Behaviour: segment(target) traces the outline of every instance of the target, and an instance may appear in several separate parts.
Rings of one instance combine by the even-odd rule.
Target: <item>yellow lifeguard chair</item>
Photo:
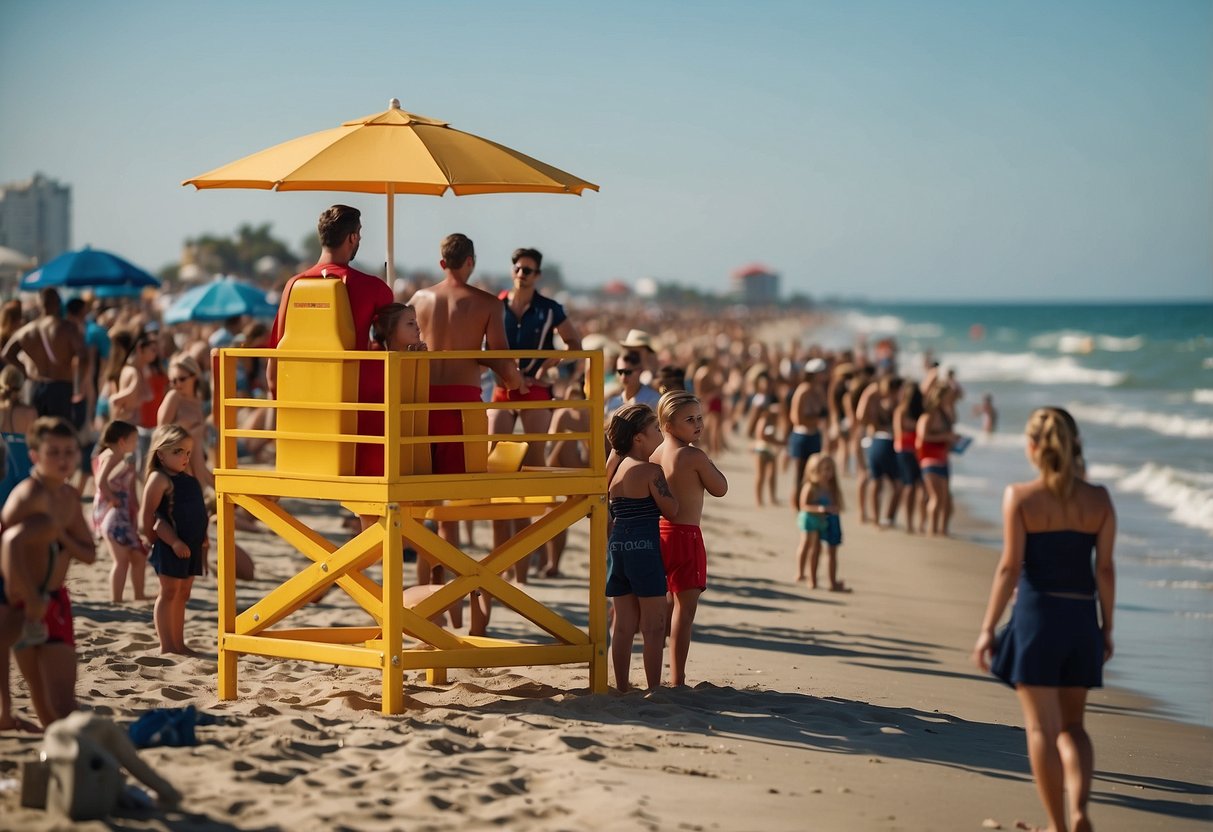
[[[237,660],[244,653],[377,669],[382,673],[382,712],[402,712],[404,670],[426,669],[431,683],[444,680],[447,668],[588,663],[591,691],[606,690],[606,476],[602,419],[590,418],[591,431],[561,437],[588,441],[592,460],[589,469],[517,468],[517,464],[488,465],[489,443],[548,441],[548,435],[465,433],[473,421],[483,424],[489,403],[431,405],[428,401],[430,361],[486,357],[483,352],[351,352],[353,329],[343,283],[319,278],[294,282],[282,341],[277,350],[221,350],[217,359],[215,415],[220,435],[215,479],[218,505],[219,697],[237,697]],[[590,580],[587,588],[588,628],[583,630],[499,575],[559,532],[588,516],[590,520]],[[313,562],[244,610],[236,609],[233,510],[239,505]],[[458,634],[428,620],[475,590],[487,593],[537,626],[545,640],[534,643]],[[463,552],[426,528],[423,521],[540,516],[539,520],[479,560]],[[338,547],[280,507],[280,498],[330,500],[378,521]],[[283,628],[276,626],[335,583],[373,619],[369,626]],[[403,605],[403,539],[452,573],[452,580],[410,609]],[[237,398],[235,388],[235,361],[253,357],[278,361],[278,400]],[[588,359],[589,399],[510,403],[513,408],[579,407],[602,413],[602,352],[569,352],[567,358]],[[430,473],[430,444],[437,441],[465,443],[467,460],[486,460],[473,474],[441,475]],[[235,443],[242,438],[273,439],[279,446],[275,469],[239,467]],[[358,362],[378,362],[383,372],[384,402],[360,402],[357,393]],[[427,436],[431,408],[464,411],[465,436]],[[383,448],[383,476],[365,476],[354,473],[352,448],[359,443]],[[269,431],[238,428],[239,409],[265,406],[277,411],[277,426]],[[356,433],[356,413],[383,412],[383,432],[374,436]],[[533,351],[492,353],[496,357],[525,358],[551,355]],[[381,561],[382,584],[374,583],[362,570]]]

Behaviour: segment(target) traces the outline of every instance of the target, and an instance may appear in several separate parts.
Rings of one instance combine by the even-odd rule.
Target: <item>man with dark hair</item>
[[[275,349],[283,336],[291,289],[296,281],[302,278],[340,279],[346,285],[354,327],[354,350],[367,350],[369,346],[371,323],[376,310],[395,301],[392,290],[383,280],[355,269],[349,265],[358,252],[361,235],[360,211],[346,205],[334,205],[322,213],[318,222],[318,234],[322,247],[320,258],[315,266],[291,278],[282,292],[279,310],[269,337],[268,346]],[[359,369],[359,402],[383,402],[383,365],[375,361],[361,362]],[[383,450],[381,445],[359,444],[356,448],[355,473],[361,476],[383,476]],[[365,435],[382,435],[384,414],[380,412],[358,412],[358,433]],[[270,395],[276,398],[277,386],[276,360],[269,359],[265,370]]]
[[[66,419],[71,419],[72,399],[78,386],[76,376],[79,366],[75,359],[84,354],[83,331],[73,322],[61,317],[61,298],[53,287],[41,290],[39,297],[42,313],[40,317],[20,328],[3,348],[0,357],[3,362],[21,366],[19,356],[24,353],[31,367],[30,378],[33,383],[32,403],[40,416],[56,416]]]
[[[554,335],[558,333],[569,350],[581,349],[580,334],[559,303],[541,294],[536,287],[541,275],[542,254],[534,248],[518,248],[512,254],[512,289],[501,292],[506,336],[511,350],[534,350],[553,351],[551,358],[519,359],[519,370],[529,385],[526,393],[495,386],[492,402],[548,401],[552,399],[550,371],[562,361],[555,349]],[[520,420],[525,434],[548,433],[553,411],[536,409],[501,409],[489,411],[490,434],[512,434],[516,423]],[[527,524],[526,520],[494,520],[494,544],[502,543]],[[531,441],[524,459],[524,465],[543,466],[545,458],[545,442]],[[529,557],[516,564],[515,579],[521,583],[527,582]]]
[[[418,291],[412,300],[423,335],[431,351],[457,351],[480,350],[484,342],[490,351],[509,349],[503,321],[503,304],[496,296],[468,284],[476,263],[473,242],[464,234],[450,234],[441,242],[441,265],[445,276],[441,282]],[[482,364],[495,372],[507,390],[519,389],[524,396],[528,387],[514,360],[475,358],[430,361],[430,403],[481,402],[480,374]],[[487,432],[487,418],[482,411],[430,410],[429,431],[431,436]],[[445,474],[466,472],[464,443],[435,443],[433,447],[433,473]],[[480,603],[473,605],[471,634],[483,635],[487,620],[488,597],[481,594]],[[423,555],[418,561],[420,583],[442,583],[440,567],[429,571]],[[443,521],[438,528],[442,538],[458,546],[458,521]],[[465,431],[465,423],[473,426]]]
[[[605,405],[604,415],[607,422],[617,410],[627,405],[634,404],[645,404],[656,411],[661,395],[658,391],[642,382],[641,377],[644,359],[639,350],[629,349],[618,358],[615,365],[615,374],[620,386],[619,392],[609,397]]]

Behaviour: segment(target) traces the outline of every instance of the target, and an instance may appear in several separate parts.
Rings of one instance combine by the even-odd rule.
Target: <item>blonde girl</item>
[[[613,522],[608,541],[608,574],[605,594],[612,599],[611,654],[618,689],[623,693],[631,689],[629,680],[632,646],[638,629],[643,639],[643,661],[648,689],[655,689],[660,685],[667,616],[667,583],[661,552],[659,517],[674,518],[679,506],[671,492],[661,466],[647,460],[663,441],[656,414],[645,404],[631,404],[614,413],[607,427],[607,437],[613,451],[607,465],[609,512]]]
[[[695,445],[704,434],[704,417],[700,399],[687,391],[672,391],[662,396],[658,406],[658,415],[664,440],[659,450],[650,456],[650,461],[660,464],[677,505],[676,514],[659,519],[661,553],[667,579],[670,620],[671,686],[685,686],[685,672],[699,596],[706,588],[707,553],[700,525],[705,493],[722,498],[727,492],[727,480],[704,451]]]
[[[144,537],[152,543],[151,562],[160,579],[160,593],[155,603],[154,618],[162,652],[192,655],[184,639],[184,614],[194,578],[207,572],[208,519],[201,486],[191,472],[190,457],[194,449],[194,442],[188,431],[178,425],[163,425],[156,428],[151,438],[141,516]]]
[[[817,589],[817,570],[822,542],[827,545],[827,571],[830,591],[841,592],[850,591],[837,577],[837,549],[843,540],[839,515],[843,508],[842,495],[837,476],[834,457],[820,452],[812,455],[806,464],[806,479],[799,496],[798,524],[802,533],[798,554],[798,567],[797,582],[807,580],[811,588]]]
[[[1033,481],[1008,485],[1004,495],[1004,547],[993,580],[985,616],[973,653],[974,662],[1016,689],[1024,716],[1031,767],[1051,829],[1091,829],[1087,813],[1093,770],[1093,747],[1083,723],[1088,689],[1102,685],[1102,666],[1111,658],[1115,584],[1113,554],[1117,517],[1106,489],[1082,481],[1082,455],[1076,423],[1067,411],[1053,407],[1034,410],[1026,427],[1026,454],[1040,474]],[[1014,591],[1016,598],[1009,623],[997,640],[994,631]]]
[[[122,603],[126,583],[129,576],[135,600],[145,600],[145,571],[147,563],[147,552],[138,534],[139,510],[135,456],[139,435],[135,425],[122,421],[112,421],[103,429],[99,442],[99,451],[92,459],[92,471],[97,491],[93,503],[93,526],[95,533],[105,540],[113,562],[110,573],[111,598],[114,603]]]

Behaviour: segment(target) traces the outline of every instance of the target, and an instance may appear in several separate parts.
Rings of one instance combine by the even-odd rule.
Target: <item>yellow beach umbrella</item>
[[[342,191],[387,194],[387,248],[388,280],[392,279],[393,260],[394,195],[407,193],[440,196],[449,190],[456,195],[496,193],[563,193],[580,195],[584,189],[599,190],[597,185],[487,139],[451,128],[448,123],[403,111],[397,99],[391,99],[388,111],[345,122],[342,126],[300,137],[258,152],[181,183],[198,189],[221,188]]]

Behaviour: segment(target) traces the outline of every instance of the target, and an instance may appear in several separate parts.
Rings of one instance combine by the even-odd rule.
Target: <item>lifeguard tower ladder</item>
[[[491,441],[548,441],[550,435],[488,435],[486,403],[429,404],[430,361],[487,357],[483,352],[353,352],[353,326],[344,285],[338,280],[313,279],[294,283],[283,338],[277,349],[225,349],[216,358],[215,411],[219,440],[215,481],[218,516],[218,677],[220,699],[237,699],[237,660],[244,653],[380,670],[383,714],[397,714],[404,709],[403,673],[424,668],[431,683],[445,682],[447,668],[528,666],[587,662],[592,692],[606,691],[606,477],[602,418],[603,362],[602,352],[566,352],[561,357],[588,360],[588,399],[510,403],[513,409],[573,407],[590,410],[588,432],[561,434],[561,438],[588,441],[590,466],[584,469],[538,468],[494,472],[486,462]],[[583,630],[499,574],[587,515],[590,519],[589,547],[588,629]],[[236,609],[235,507],[243,507],[312,563],[244,610]],[[552,640],[534,643],[455,633],[429,620],[474,591],[486,593],[541,628]],[[543,516],[481,559],[468,555],[424,526],[425,520],[530,518]],[[281,497],[334,501],[377,522],[337,547],[278,504]],[[373,620],[366,626],[276,627],[334,584],[347,593]],[[454,575],[448,583],[411,608],[404,607],[403,540]],[[239,398],[236,394],[236,362],[253,358],[277,361],[278,400]],[[446,475],[430,473],[430,444],[438,441],[463,443],[469,474]],[[278,447],[275,467],[269,469],[238,465],[238,439],[273,439]],[[464,436],[427,436],[430,409],[463,411]],[[383,379],[384,402],[358,402],[360,362],[374,362]],[[236,418],[242,408],[273,408],[278,421],[271,430],[240,429]],[[383,476],[356,475],[355,445],[372,445],[383,458]],[[382,430],[358,432],[358,413],[382,413]],[[522,351],[491,353],[500,358],[549,357],[551,353]],[[362,571],[381,562],[382,584],[377,584]]]

